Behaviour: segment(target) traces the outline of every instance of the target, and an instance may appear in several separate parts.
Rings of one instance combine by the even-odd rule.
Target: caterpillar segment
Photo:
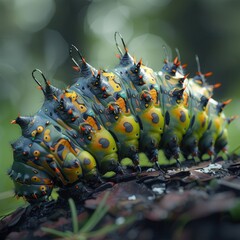
[[[155,104],[153,100],[150,91],[144,90],[140,93],[136,93],[138,92],[133,91],[129,93],[131,101],[131,103],[135,110],[135,116],[137,117],[140,127],[140,131],[139,150],[145,153],[149,160],[157,166],[157,168],[160,168],[158,161],[158,151],[162,133],[163,133],[164,123],[164,117],[161,110],[160,106]]]
[[[94,106],[94,110],[98,113],[101,120],[104,125],[110,132],[114,138],[117,144],[118,148],[119,159],[127,157],[131,159],[133,163],[138,169],[140,172],[139,159],[139,147],[140,127],[138,122],[136,118],[132,114],[123,112],[120,107],[116,102],[110,102],[107,108],[102,107],[102,108],[96,105]]]
[[[157,103],[158,101],[158,94],[160,89],[158,84],[156,75],[152,69],[147,67],[148,66],[143,65],[142,60],[141,58],[137,64],[131,55],[129,53],[123,40],[122,38],[123,46],[124,44],[125,53],[123,54],[119,47],[120,56],[120,64],[115,67],[114,71],[119,77],[122,81],[126,89],[130,89],[137,90],[139,93],[144,90],[149,90],[151,94],[153,100]],[[118,47],[117,41],[116,43],[117,47]]]
[[[188,158],[195,160],[195,158],[199,156],[199,141],[202,137],[205,132],[206,132],[208,125],[208,115],[206,111],[206,107],[208,103],[209,99],[202,95],[200,98],[191,94],[189,94],[189,108],[188,106],[190,117],[190,124],[188,129],[186,133],[183,137],[183,139],[181,143],[181,151],[185,159],[190,159]]]
[[[185,93],[186,86],[184,85],[184,81],[188,76],[184,76],[180,61],[179,62],[177,56],[172,63],[166,60],[161,72],[158,73],[158,76],[160,84],[160,100],[162,104],[162,108],[165,120],[164,129],[160,145],[164,152],[167,159],[174,158],[179,164],[179,159],[181,151],[180,147],[183,137],[187,132],[190,125],[190,117],[188,109],[188,99]]]
[[[215,148],[216,145],[217,147],[218,154],[219,150],[219,146],[223,152],[226,147],[227,137],[226,131],[228,123],[230,123],[223,112],[224,107],[228,105],[231,101],[231,100],[221,103],[216,101],[212,99],[210,99],[208,104],[207,107],[207,112],[210,120],[209,121],[208,127],[207,129],[200,140],[199,145],[199,156],[201,160],[204,154],[208,154],[210,159],[213,160],[216,155]]]

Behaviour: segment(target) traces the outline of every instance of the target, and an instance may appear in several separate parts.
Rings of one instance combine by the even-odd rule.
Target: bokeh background
[[[208,79],[210,83],[222,82],[222,88],[215,90],[215,98],[222,101],[232,97],[233,101],[225,110],[228,115],[240,115],[240,6],[240,0],[95,0],[91,1],[83,0],[0,0],[0,120],[0,215],[5,214],[24,202],[20,200],[16,201],[13,197],[13,186],[6,173],[12,162],[12,153],[10,144],[20,136],[19,126],[9,124],[18,114],[25,115],[32,115],[40,108],[43,98],[41,92],[36,89],[36,85],[31,76],[33,68],[40,68],[53,85],[63,88],[71,84],[74,74],[69,56],[69,46],[72,42],[77,46],[90,64],[98,68],[112,68],[119,62],[115,56],[117,52],[113,36],[115,31],[121,32],[130,51],[138,59],[143,58],[143,62],[156,70],[160,70],[163,63],[164,56],[162,45],[166,45],[172,52],[172,57],[176,55],[174,48],[179,48],[182,62],[188,64],[187,72],[193,76],[197,69],[195,59],[195,54],[199,55],[202,72],[213,71],[214,75]],[[238,119],[229,127],[230,141],[230,152],[240,145],[240,120]]]

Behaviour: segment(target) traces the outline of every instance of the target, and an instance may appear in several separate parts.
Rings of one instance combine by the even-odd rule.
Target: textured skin
[[[14,182],[16,195],[23,197],[31,203],[47,200],[51,193],[53,187],[69,187],[80,182],[87,184],[101,182],[101,174],[111,171],[123,173],[120,161],[126,157],[131,159],[135,167],[139,170],[139,153],[144,152],[150,161],[158,167],[158,149],[162,149],[168,159],[175,158],[177,162],[181,153],[186,159],[197,157],[201,158],[205,153],[212,157],[222,151],[226,152],[227,144],[227,126],[233,119],[226,118],[222,110],[229,102],[221,103],[211,99],[213,92],[214,86],[206,84],[205,76],[200,71],[194,78],[188,79],[179,60],[175,58],[172,63],[166,59],[161,71],[156,73],[140,61],[136,62],[130,55],[122,39],[125,52],[120,54],[120,64],[110,71],[102,70],[98,71],[86,62],[79,52],[80,59],[79,63],[73,58],[78,75],[73,85],[64,90],[53,87],[39,70],[33,70],[33,77],[44,93],[45,99],[41,109],[32,117],[19,117],[11,123],[18,123],[22,130],[22,136],[12,145],[14,158],[13,164],[9,174]],[[36,71],[41,73],[45,84],[44,88],[35,77]]]

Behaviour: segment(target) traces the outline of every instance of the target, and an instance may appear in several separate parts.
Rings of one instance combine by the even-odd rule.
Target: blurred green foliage
[[[240,17],[240,0],[140,0],[80,0],[43,0],[39,1],[35,0],[0,0],[0,78],[1,82],[0,93],[1,108],[0,123],[0,174],[1,178],[0,193],[0,215],[12,209],[14,205],[10,205],[14,200],[9,192],[13,187],[6,173],[12,162],[12,154],[10,143],[20,137],[20,130],[18,126],[12,126],[8,123],[19,114],[24,115],[34,114],[40,107],[43,99],[41,92],[36,89],[36,85],[32,79],[31,73],[34,68],[40,68],[52,83],[57,86],[63,88],[71,84],[74,74],[71,68],[72,63],[68,55],[68,48],[71,43],[75,44],[90,63],[97,68],[110,68],[117,64],[118,60],[114,56],[117,52],[113,37],[115,31],[121,32],[131,53],[138,59],[143,58],[143,62],[152,67],[157,71],[161,68],[164,57],[162,46],[164,44],[172,49],[172,56],[176,55],[174,50],[175,46],[180,50],[182,63],[188,63],[187,71],[193,76],[197,69],[195,61],[195,54],[199,54],[202,72],[214,71],[214,76],[208,79],[210,83],[222,82],[222,87],[216,90],[214,97],[219,100],[233,99],[233,103],[225,110],[228,115],[240,114],[239,101],[240,74],[239,70],[240,54],[240,31],[239,27]],[[239,144],[238,140],[240,131],[239,118],[229,127],[230,143],[230,150],[236,148]]]

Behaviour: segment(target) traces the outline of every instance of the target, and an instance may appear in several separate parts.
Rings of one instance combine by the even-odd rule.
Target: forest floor
[[[20,208],[0,221],[0,239],[32,239],[78,239],[82,240],[93,239],[116,239],[137,240],[163,239],[186,240],[190,239],[201,240],[215,239],[222,240],[228,239],[235,240],[240,239],[240,157],[233,156],[225,162],[219,157],[214,164],[207,161],[196,164],[190,164],[179,169],[173,167],[165,169],[165,173],[146,170],[139,174],[129,172],[121,176],[116,176],[109,182],[102,185],[95,191],[88,190],[79,197],[78,189],[63,190],[59,193],[61,197],[56,200],[44,203],[39,206],[29,206],[25,208]],[[68,200],[69,191],[75,191],[74,200]]]

